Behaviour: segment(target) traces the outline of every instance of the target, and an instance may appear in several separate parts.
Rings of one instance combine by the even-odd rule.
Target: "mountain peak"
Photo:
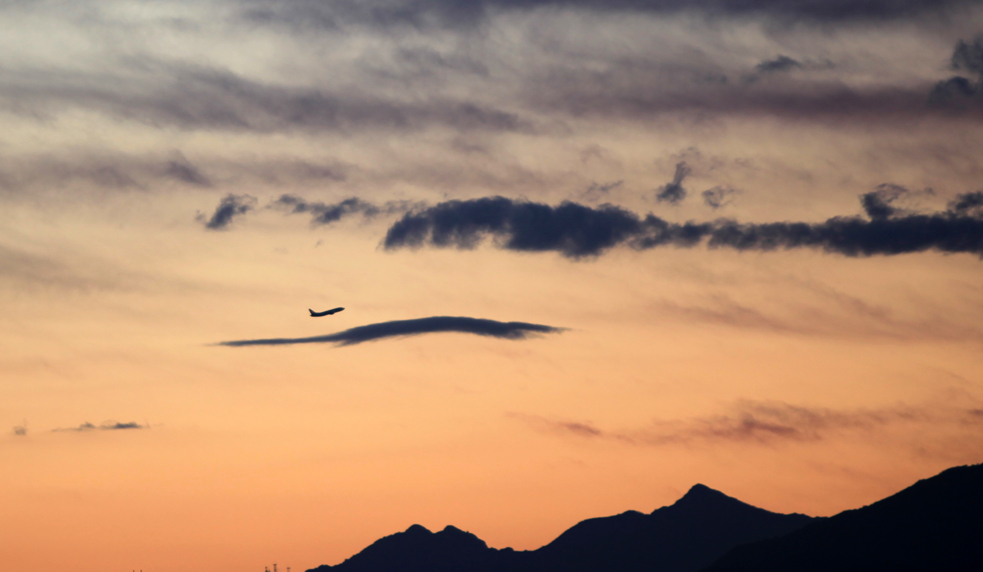
[[[430,530],[423,526],[418,524],[414,524],[408,528],[405,532],[405,534],[419,535],[424,534],[429,535],[433,533]]]
[[[452,525],[447,525],[442,531],[442,532],[449,533],[464,533],[464,531]]]
[[[689,490],[684,497],[693,496],[716,495],[724,495],[719,491],[718,491],[700,483],[696,483]]]
[[[682,506],[687,507],[713,505],[717,505],[723,503],[733,503],[746,504],[719,491],[698,483],[692,486],[686,494],[677,501],[671,506]]]

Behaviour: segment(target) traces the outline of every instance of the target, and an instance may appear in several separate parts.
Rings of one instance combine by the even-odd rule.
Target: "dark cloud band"
[[[983,203],[980,192],[959,196],[944,212],[895,216],[898,211],[890,207],[886,189],[880,188],[879,192],[862,198],[871,220],[855,217],[835,217],[820,223],[792,222],[745,224],[723,218],[709,222],[671,223],[651,214],[644,217],[613,205],[603,205],[597,208],[569,202],[554,206],[499,197],[447,202],[406,214],[390,227],[382,245],[387,249],[424,246],[473,248],[489,235],[500,248],[518,251],[556,251],[569,258],[596,257],[614,246],[625,245],[640,250],[664,246],[691,247],[704,243],[711,248],[729,248],[745,251],[768,251],[780,249],[811,248],[848,256],[892,255],[933,250],[949,253],[971,253],[983,255],[983,214],[978,203]]]
[[[385,322],[361,326],[333,334],[302,338],[283,338],[244,340],[221,342],[217,345],[236,347],[261,345],[265,346],[316,343],[334,343],[340,346],[345,346],[392,337],[400,337],[432,333],[451,332],[466,333],[512,340],[524,340],[532,335],[563,332],[563,328],[520,322],[501,322],[493,320],[464,317],[435,316],[426,318]]]

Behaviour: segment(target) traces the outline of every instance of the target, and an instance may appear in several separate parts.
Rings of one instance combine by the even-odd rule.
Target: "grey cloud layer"
[[[773,116],[802,120],[858,117],[867,122],[954,115],[979,120],[983,106],[959,104],[979,93],[979,84],[958,76],[934,85],[851,87],[840,81],[803,80],[775,86],[767,82],[742,83],[728,80],[725,72],[703,67],[663,69],[646,60],[634,61],[607,61],[601,71],[570,65],[548,67],[532,75],[501,80],[455,76],[450,82],[469,92],[506,90],[507,104],[488,103],[471,96],[449,97],[423,79],[401,78],[402,83],[414,85],[413,96],[399,97],[383,93],[312,86],[280,86],[242,77],[225,70],[168,66],[157,67],[149,74],[79,77],[73,80],[45,72],[39,79],[9,72],[7,85],[0,89],[0,110],[49,118],[71,109],[81,109],[154,127],[171,126],[182,129],[266,133],[292,132],[352,134],[365,131],[407,133],[444,128],[460,132],[543,134],[564,127],[569,119],[651,119],[671,113],[712,113]],[[184,163],[166,165],[166,175],[191,184],[208,185],[210,180]],[[114,186],[133,185],[107,171],[92,173]],[[362,78],[361,83],[371,86],[373,80]],[[347,70],[358,78],[362,70]]]
[[[563,8],[602,12],[635,12],[656,14],[701,13],[711,16],[770,17],[782,20],[800,20],[826,22],[873,21],[923,17],[927,14],[944,14],[961,7],[978,5],[978,0],[807,0],[793,2],[778,0],[614,0],[603,2],[591,0],[405,0],[396,2],[380,0],[344,0],[340,2],[325,3],[314,0],[288,0],[275,3],[243,0],[243,17],[258,24],[280,23],[296,27],[341,28],[345,23],[356,22],[379,26],[409,25],[422,28],[429,25],[448,26],[475,26],[491,11],[534,10],[544,8]]]
[[[811,248],[848,256],[891,255],[932,250],[949,253],[970,253],[983,255],[983,216],[977,203],[979,192],[959,196],[944,212],[895,216],[882,197],[874,206],[865,205],[875,216],[870,220],[854,217],[836,217],[820,223],[788,222],[745,224],[723,218],[710,222],[671,223],[651,214],[643,217],[619,207],[606,205],[595,208],[571,202],[554,206],[499,197],[444,202],[428,208],[408,213],[389,228],[383,243],[386,249],[424,246],[474,248],[487,236],[493,237],[497,246],[508,250],[533,252],[554,251],[571,258],[596,256],[616,246],[625,245],[641,250],[663,246],[692,247],[705,242],[710,248],[730,248],[743,251],[767,251],[781,249]]]
[[[6,84],[0,91],[0,106],[19,113],[50,114],[65,108],[79,108],[97,111],[119,118],[157,125],[171,125],[186,129],[215,129],[264,132],[301,131],[413,130],[429,127],[445,127],[459,130],[532,131],[532,125],[517,115],[472,101],[453,99],[435,94],[412,98],[382,97],[370,91],[321,89],[278,85],[246,78],[227,70],[198,66],[149,61],[130,70],[121,65],[115,75],[6,70]]]
[[[520,322],[500,322],[495,320],[461,317],[436,316],[425,318],[384,322],[356,327],[333,334],[302,338],[283,338],[242,340],[221,342],[217,345],[236,347],[249,346],[267,346],[318,343],[334,343],[339,346],[348,346],[370,341],[394,337],[401,337],[424,334],[448,332],[466,333],[512,340],[522,340],[537,334],[560,333],[563,329],[550,326]]]
[[[55,117],[67,110],[83,110],[154,127],[260,133],[299,132],[311,134],[381,132],[413,133],[430,129],[541,135],[564,130],[571,119],[646,119],[674,113],[705,113],[767,115],[796,119],[860,118],[868,122],[957,114],[968,119],[983,119],[983,105],[972,104],[982,92],[980,82],[959,76],[935,84],[937,77],[901,85],[875,84],[863,88],[840,77],[810,76],[805,72],[785,81],[737,81],[740,77],[775,75],[777,71],[810,68],[797,59],[784,55],[739,69],[714,60],[714,55],[694,47],[689,56],[652,56],[658,44],[618,52],[599,47],[587,67],[572,46],[541,47],[530,37],[520,41],[543,56],[528,64],[510,59],[514,55],[457,35],[446,42],[475,52],[456,62],[452,49],[420,45],[407,49],[391,38],[379,37],[381,55],[360,53],[349,60],[328,62],[325,66],[339,81],[311,73],[309,83],[287,85],[267,78],[249,77],[220,65],[173,61],[164,55],[122,60],[108,70],[2,68],[5,82],[0,89],[0,109],[22,116]],[[953,69],[980,74],[980,40],[958,42],[951,56]],[[192,184],[208,186],[210,179],[184,162],[166,165],[167,176]],[[320,3],[280,2],[272,10],[340,10]],[[623,7],[658,11],[659,2],[625,2]],[[125,186],[133,183],[107,172],[102,175],[108,183]],[[429,2],[405,6],[413,14],[426,14]],[[918,11],[929,3],[910,2],[901,12]],[[818,9],[829,3],[818,1],[794,4]],[[765,11],[790,4],[762,2]],[[868,2],[869,6],[899,6],[898,2]],[[524,7],[521,2],[503,2],[500,7]],[[453,13],[470,11],[463,2]],[[594,9],[591,2],[570,5]],[[386,3],[384,9],[397,9],[402,5]],[[726,1],[706,4],[726,8]],[[865,4],[844,1],[842,7]],[[286,46],[297,40],[280,38]]]

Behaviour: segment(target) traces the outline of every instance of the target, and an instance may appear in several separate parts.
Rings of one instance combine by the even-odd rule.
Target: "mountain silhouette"
[[[339,565],[314,567],[310,572],[583,572],[593,571],[640,572],[695,572],[740,544],[787,534],[817,520],[804,515],[782,515],[757,508],[702,485],[696,485],[673,505],[660,508],[649,514],[631,511],[614,516],[587,520],[576,525],[542,548],[532,551],[497,550],[489,547],[476,536],[450,526],[436,534],[419,525],[412,526],[404,532],[382,538]]]
[[[757,542],[736,548],[708,568],[705,572],[772,572],[793,570],[797,572],[853,572],[866,571],[915,572],[983,572],[983,465],[951,468],[934,477],[920,481],[903,491],[863,508],[847,511],[809,525],[784,537]]]
[[[404,532],[382,538],[351,558],[336,566],[322,565],[307,572],[337,571],[342,572],[490,572],[502,570],[499,559],[504,551],[492,549],[475,535],[450,526],[435,534],[421,525],[413,525]]]
[[[812,522],[814,518],[799,514],[783,515],[756,508],[698,483],[674,504],[656,510],[648,515],[632,511],[615,516],[583,521],[562,534],[554,541],[532,553],[534,570],[545,572],[581,572],[611,570],[622,572],[683,572],[699,570],[738,545],[757,540],[781,536]]]

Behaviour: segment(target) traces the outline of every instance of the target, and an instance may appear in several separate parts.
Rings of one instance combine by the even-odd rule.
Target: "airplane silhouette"
[[[313,317],[319,317],[327,315],[331,315],[338,312],[339,312],[345,309],[343,307],[340,307],[322,312],[316,312],[309,308],[310,316]]]

